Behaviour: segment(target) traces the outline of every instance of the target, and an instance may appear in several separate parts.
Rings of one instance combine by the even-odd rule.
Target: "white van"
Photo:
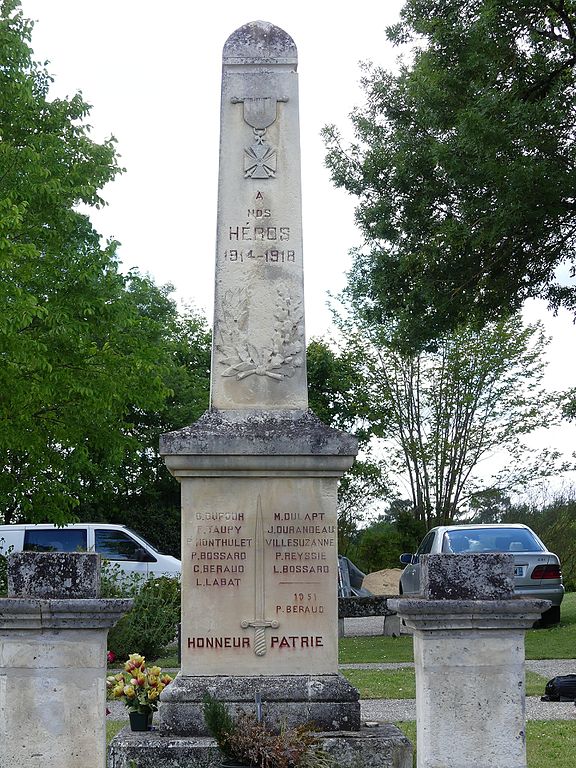
[[[143,538],[125,526],[105,523],[77,523],[60,527],[50,524],[24,524],[0,525],[0,554],[7,554],[11,547],[13,552],[28,551],[55,552],[96,551],[105,559],[118,564],[123,572],[140,574],[144,577],[161,576],[181,576],[181,561],[169,555],[162,554]]]

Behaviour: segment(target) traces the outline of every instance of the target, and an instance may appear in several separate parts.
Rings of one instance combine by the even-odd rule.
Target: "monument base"
[[[260,694],[265,721],[272,726],[283,726],[291,727],[311,722],[319,731],[358,731],[360,727],[360,708],[358,691],[341,674],[321,675],[255,676],[186,676],[179,673],[169,687],[163,692],[159,715],[160,731],[165,735],[208,736],[202,712],[203,697],[207,692],[228,705],[233,715],[242,712],[255,713],[255,695]]]
[[[220,768],[223,758],[213,739],[205,737],[170,737],[155,731],[143,733],[137,733],[124,729],[113,740],[109,748],[108,759],[108,768],[131,768],[134,764],[141,768]],[[330,754],[338,768],[412,768],[412,745],[399,729],[389,724],[382,724],[377,727],[365,728],[355,732],[336,732],[320,734],[322,748]]]

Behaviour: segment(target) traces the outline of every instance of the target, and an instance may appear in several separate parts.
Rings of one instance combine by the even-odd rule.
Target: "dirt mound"
[[[385,569],[380,571],[374,572],[366,575],[363,581],[362,586],[371,592],[375,595],[397,595],[399,592],[399,579],[403,569]]]

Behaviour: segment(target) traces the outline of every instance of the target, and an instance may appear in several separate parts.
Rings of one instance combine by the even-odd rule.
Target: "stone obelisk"
[[[162,436],[161,450],[170,471],[182,484],[182,666],[180,675],[163,695],[160,726],[164,733],[192,735],[206,733],[201,714],[201,700],[206,689],[240,709],[253,709],[254,694],[260,694],[268,720],[290,724],[314,721],[323,730],[356,730],[359,726],[358,694],[337,672],[337,547],[336,514],[338,479],[351,464],[356,452],[355,438],[324,426],[308,409],[305,355],[298,95],[296,46],[287,33],[269,23],[259,21],[245,25],[232,34],[224,46],[223,61],[214,326],[210,410],[191,427]]]

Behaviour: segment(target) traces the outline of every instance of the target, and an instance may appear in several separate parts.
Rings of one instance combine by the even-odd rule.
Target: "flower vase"
[[[129,715],[130,727],[132,731],[147,731],[151,727],[153,715],[153,710],[141,711],[129,711]]]

